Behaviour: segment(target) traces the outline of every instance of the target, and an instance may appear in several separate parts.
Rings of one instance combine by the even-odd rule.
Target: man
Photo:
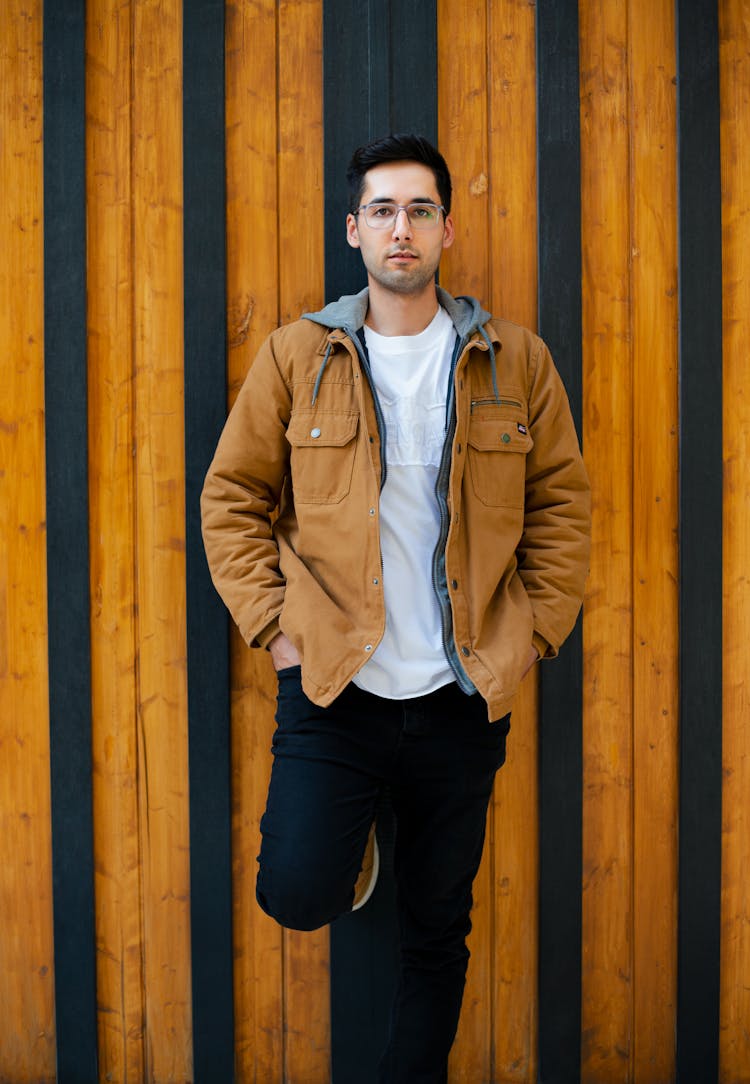
[[[495,773],[504,761],[511,706],[521,680],[539,656],[553,657],[578,616],[587,566],[589,523],[588,484],[564,390],[545,345],[531,332],[489,316],[473,298],[454,299],[434,282],[442,251],[454,242],[450,177],[443,157],[423,137],[390,136],[356,150],[348,171],[351,198],[346,239],[364,258],[369,287],[273,332],[256,358],[227,423],[205,483],[202,503],[205,545],[214,581],[249,645],[269,649],[279,680],[273,767],[262,831],[257,894],[261,906],[285,926],[312,930],[350,910],[379,791],[389,785],[397,826],[395,865],[401,938],[401,966],[388,1045],[379,1068],[381,1084],[444,1084],[464,988],[472,884],[481,857],[487,808]]]

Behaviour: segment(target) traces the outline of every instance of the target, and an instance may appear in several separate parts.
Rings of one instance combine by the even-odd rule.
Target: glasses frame
[[[439,220],[439,215],[434,224],[426,226],[416,223],[420,220],[413,220],[407,208],[417,206],[429,206],[442,213],[445,219],[447,213],[443,205],[434,203],[429,200],[414,200],[405,205],[401,205],[389,200],[374,200],[358,207],[356,213],[358,215],[372,207],[380,207],[391,206],[396,208],[395,215],[392,221],[380,226],[374,225],[365,218],[365,222],[369,228],[378,230],[392,228],[397,221],[400,212],[404,211],[411,226],[416,229],[432,229],[436,227]]]

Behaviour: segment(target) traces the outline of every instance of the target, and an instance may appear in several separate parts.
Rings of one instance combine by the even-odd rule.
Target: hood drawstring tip
[[[311,405],[315,405],[318,395],[324,372],[327,366],[332,350],[333,344],[329,342],[324,358],[317,375],[312,396]]]

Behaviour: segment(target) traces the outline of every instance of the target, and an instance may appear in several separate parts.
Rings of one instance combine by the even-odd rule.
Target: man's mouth
[[[408,250],[397,250],[389,254],[388,260],[407,261],[419,258],[416,254]]]

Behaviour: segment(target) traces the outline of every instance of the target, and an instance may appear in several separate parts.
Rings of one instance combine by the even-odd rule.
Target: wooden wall
[[[555,888],[540,870],[540,699],[536,672],[525,682],[490,813],[488,844],[476,888],[471,965],[459,1036],[451,1060],[450,1084],[582,1079],[590,1084],[647,1084],[710,1079],[680,1059],[689,1031],[712,1057],[720,1084],[750,1082],[750,848],[750,588],[750,431],[746,347],[750,333],[750,6],[746,0],[676,4],[669,0],[582,0],[566,17],[577,19],[580,227],[577,204],[569,213],[580,247],[581,435],[594,495],[593,550],[582,629],[581,713],[565,723],[583,751],[577,790],[581,847],[559,857],[580,870],[578,972],[559,972],[539,949],[540,897]],[[66,399],[51,404],[50,299],[66,264],[48,248],[51,155],[42,106],[52,22],[39,0],[7,0],[0,10],[0,309],[0,467],[3,563],[0,590],[0,1079],[11,1084],[77,1079],[60,1055],[65,1007],[81,1004],[93,1021],[89,1041],[100,1081],[211,1082],[198,1056],[195,976],[213,945],[195,941],[197,789],[190,760],[189,645],[211,652],[188,609],[186,471],[194,436],[186,409],[185,175],[195,166],[183,149],[185,23],[215,16],[222,5],[174,0],[89,0],[70,16],[85,48],[85,355],[75,362],[88,379],[85,419],[71,417],[66,444],[49,444],[51,406],[66,421]],[[226,390],[230,404],[267,331],[325,300],[326,155],[327,69],[341,58],[324,32],[323,0],[226,0],[225,17],[226,289]],[[453,170],[457,242],[445,257],[440,279],[452,292],[477,294],[494,311],[531,327],[539,326],[538,107],[539,24],[551,9],[522,0],[437,0],[436,85],[418,89],[434,98],[439,144]],[[325,1084],[336,1065],[335,1023],[329,1010],[329,934],[282,933],[254,904],[255,859],[269,765],[275,686],[268,660],[231,633],[231,744],[227,735],[232,877],[224,886],[234,916],[232,960],[226,974],[234,1009],[234,1074],[238,1084]],[[715,131],[722,193],[708,209],[720,218],[722,353],[705,359],[709,379],[723,395],[723,467],[708,460],[704,479],[685,492],[684,443],[704,437],[686,424],[687,343],[712,313],[685,305],[687,276],[705,273],[708,306],[713,272],[681,263],[698,216],[684,222],[686,175],[701,167],[679,156],[689,72],[681,69],[679,26],[718,15],[719,78]],[[715,859],[718,951],[705,966],[716,1015],[699,1016],[679,984],[701,946],[679,941],[680,921],[694,901],[688,856],[679,854],[696,798],[686,792],[686,708],[680,694],[714,652],[723,680],[707,689],[721,732],[707,732],[706,772],[719,754],[720,831],[705,844]],[[74,739],[90,750],[90,771],[59,797],[58,687],[47,647],[58,651],[47,587],[66,575],[67,562],[86,562],[89,590],[82,603],[91,657],[69,659],[90,677],[90,696]],[[723,640],[702,641],[702,621],[685,626],[689,513],[708,493],[718,498],[720,552],[704,555],[724,584],[714,602]],[[65,877],[77,877],[62,818],[78,798],[91,809],[92,987],[62,969],[63,938],[88,931],[86,915],[66,914]],[[51,457],[86,456],[88,538],[63,550],[47,531]],[[575,1044],[581,1074],[563,1072],[538,1052],[554,1048],[554,1026],[540,1010],[540,983],[581,1012]],[[408,6],[391,5],[393,39],[409,59]],[[223,393],[222,355],[209,374]]]

